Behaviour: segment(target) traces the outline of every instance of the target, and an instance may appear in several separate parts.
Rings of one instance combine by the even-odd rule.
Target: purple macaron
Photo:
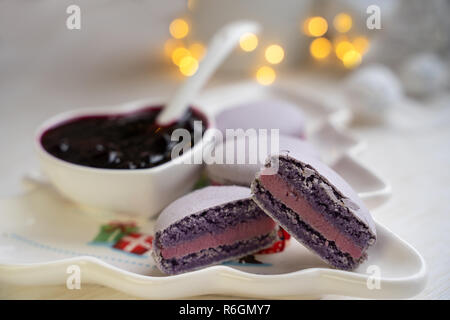
[[[178,274],[241,257],[271,246],[277,239],[278,225],[253,202],[249,188],[234,186],[222,186],[220,187],[209,187],[198,190],[184,196],[175,201],[163,210],[156,222],[153,255],[159,269],[167,274]]]
[[[305,117],[299,106],[285,100],[273,99],[268,99],[247,103],[226,109],[218,114],[215,119],[217,128],[225,134],[225,129],[241,129],[245,130],[250,129],[279,129],[281,134],[301,138],[305,138],[306,126]]]
[[[375,224],[368,210],[356,193],[336,172],[315,158],[293,152],[294,153],[276,155],[267,160],[266,167],[259,172],[251,187],[254,201],[270,216],[297,240],[317,254],[329,264],[339,269],[352,270],[367,258],[367,249],[376,242]],[[277,163],[278,169],[275,174],[271,168],[273,163]]]
[[[211,182],[216,185],[237,185],[249,187],[254,179],[257,173],[264,165],[266,158],[271,154],[277,154],[281,151],[286,152],[292,152],[303,153],[316,158],[320,157],[319,153],[313,145],[303,140],[288,136],[280,135],[279,137],[277,150],[272,150],[271,140],[268,136],[264,152],[261,152],[261,140],[256,136],[247,137],[241,136],[234,139],[228,139],[223,142],[216,145],[213,153],[219,152],[223,155],[220,163],[217,161],[206,165],[206,173]],[[232,152],[231,163],[227,163],[227,152]],[[253,161],[250,156],[251,153],[258,156],[257,162]],[[238,155],[242,156],[246,163],[238,163]],[[257,147],[252,149],[251,144]],[[241,150],[239,146],[244,146]]]

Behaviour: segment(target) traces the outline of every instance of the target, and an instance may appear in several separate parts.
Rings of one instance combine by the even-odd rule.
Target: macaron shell
[[[257,129],[279,129],[281,134],[292,136],[299,138],[305,137],[305,132],[306,128],[304,115],[299,106],[288,101],[277,99],[269,99],[246,103],[229,108],[223,111],[216,116],[216,127],[224,133],[226,129],[248,129],[252,128]]]
[[[200,212],[209,208],[226,204],[231,202],[251,198],[251,192],[249,188],[237,186],[211,186],[194,191],[176,200],[170,204],[162,211],[155,224],[155,232],[165,229],[171,225],[187,216]]]
[[[268,137],[267,150],[266,156],[262,157],[258,163],[249,164],[249,145],[259,138],[253,136],[247,138],[243,136],[233,139],[227,139],[224,143],[220,143],[214,148],[217,149],[222,148],[224,151],[224,156],[223,163],[214,163],[206,165],[206,171],[209,179],[215,183],[227,185],[233,185],[250,186],[257,173],[263,166],[268,155],[272,154],[276,154],[280,152],[293,153],[304,153],[318,159],[320,156],[319,152],[309,143],[300,139],[283,135],[279,135],[279,150],[270,150],[271,137]],[[245,164],[237,164],[237,146],[239,141],[243,143],[243,139],[246,139],[245,152]],[[229,164],[225,163],[226,156],[226,152],[225,152],[232,143],[234,143],[234,159],[233,164]]]

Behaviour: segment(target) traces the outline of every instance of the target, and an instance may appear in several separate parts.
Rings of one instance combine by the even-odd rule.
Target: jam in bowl
[[[177,129],[186,129],[192,141],[183,141],[189,146],[194,146],[196,142],[194,138],[198,135],[202,136],[205,130],[206,119],[202,115],[191,108],[175,123],[162,127],[158,126],[155,121],[162,108],[158,107],[148,107],[129,114],[109,115],[97,115],[87,116],[71,119],[44,132],[41,138],[41,143],[44,149],[55,157],[68,162],[89,167],[109,169],[148,169],[170,161],[173,147],[181,142],[177,139],[172,139],[172,132]],[[198,125],[194,126],[197,120]]]
[[[74,110],[50,118],[37,130],[35,144],[42,171],[54,187],[65,197],[91,211],[105,213],[123,213],[148,217],[154,217],[168,204],[191,190],[201,174],[202,164],[188,159],[201,159],[203,152],[208,152],[213,146],[214,136],[213,131],[208,129],[213,128],[213,117],[202,111],[192,108],[178,121],[168,126],[158,127],[155,123],[156,117],[165,101],[149,99],[128,103],[118,107]],[[172,159],[171,150],[180,142],[171,140],[172,132],[178,128],[187,130],[195,140],[189,141],[191,147],[177,157]],[[199,127],[196,121],[201,121],[200,131],[204,134],[199,140],[196,136]]]

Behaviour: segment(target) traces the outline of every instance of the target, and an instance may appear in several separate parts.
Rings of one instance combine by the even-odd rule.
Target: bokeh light
[[[369,41],[366,37],[362,36],[358,36],[360,37],[356,37],[352,42],[353,45],[356,51],[357,51],[362,55],[364,55],[368,50],[370,45]]]
[[[347,52],[354,50],[353,44],[348,41],[340,41],[342,42],[338,42],[335,48],[335,52],[337,57],[341,60],[343,60],[344,57]]]
[[[189,55],[182,58],[179,64],[179,69],[182,74],[186,76],[192,76],[197,70],[199,65],[197,59]]]
[[[307,19],[304,23],[303,28],[304,33],[309,36],[318,37],[322,36],[323,35],[327,32],[328,28],[328,24],[326,20],[322,17],[318,16],[314,17],[312,17]]]
[[[351,50],[347,52],[346,52],[342,60],[343,63],[345,67],[349,68],[353,68],[361,64],[362,60],[361,54],[355,50]]]
[[[183,58],[191,55],[189,51],[186,48],[182,47],[177,47],[172,53],[171,58],[172,56],[172,61],[175,65],[179,66],[180,63]]]
[[[244,33],[240,38],[240,45],[241,49],[247,52],[251,52],[251,51],[255,50],[258,44],[258,39],[256,35],[252,33]]]
[[[267,47],[265,51],[265,57],[268,62],[272,64],[277,64],[281,62],[284,58],[284,51],[282,47],[274,44]]]
[[[181,39],[185,37],[186,37],[189,32],[189,25],[185,20],[181,19],[176,19],[171,22],[171,23],[169,27],[170,34],[176,39]]]
[[[341,13],[337,15],[336,15],[333,21],[333,24],[336,30],[341,33],[345,33],[349,31],[352,27],[353,22],[351,17],[349,14],[345,13]]]
[[[323,38],[318,38],[311,42],[310,47],[310,52],[312,56],[316,59],[323,59],[329,56],[330,53],[332,49],[332,45],[328,39],[321,37]]]
[[[272,84],[275,80],[276,76],[276,74],[273,68],[266,66],[261,66],[257,71],[256,75],[256,79],[258,82],[259,83],[263,85],[268,85]]]
[[[206,52],[206,48],[205,47],[202,43],[198,42],[194,42],[196,43],[191,44],[188,49],[190,53],[195,59],[200,60],[202,59]]]

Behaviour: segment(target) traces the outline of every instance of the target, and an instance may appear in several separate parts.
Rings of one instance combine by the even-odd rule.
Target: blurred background
[[[450,1],[446,0],[203,0],[134,0],[124,1],[102,0],[0,0],[0,198],[21,192],[21,177],[38,166],[33,149],[34,130],[42,121],[58,113],[75,108],[115,105],[132,100],[153,96],[170,95],[183,80],[195,73],[207,49],[208,40],[219,27],[235,19],[251,19],[260,22],[264,29],[259,35],[247,34],[205,88],[205,92],[214,87],[245,81],[255,82],[263,86],[276,86],[286,81],[299,86],[308,85],[324,95],[340,95],[353,111],[354,119],[347,130],[368,143],[368,149],[358,159],[392,182],[393,198],[386,207],[376,213],[376,219],[387,225],[409,241],[424,254],[431,271],[430,285],[421,297],[448,297],[448,248],[435,243],[448,243],[448,209],[450,205],[450,147]],[[74,24],[70,5],[76,5],[80,10],[80,30]],[[415,237],[427,227],[429,237]]]

